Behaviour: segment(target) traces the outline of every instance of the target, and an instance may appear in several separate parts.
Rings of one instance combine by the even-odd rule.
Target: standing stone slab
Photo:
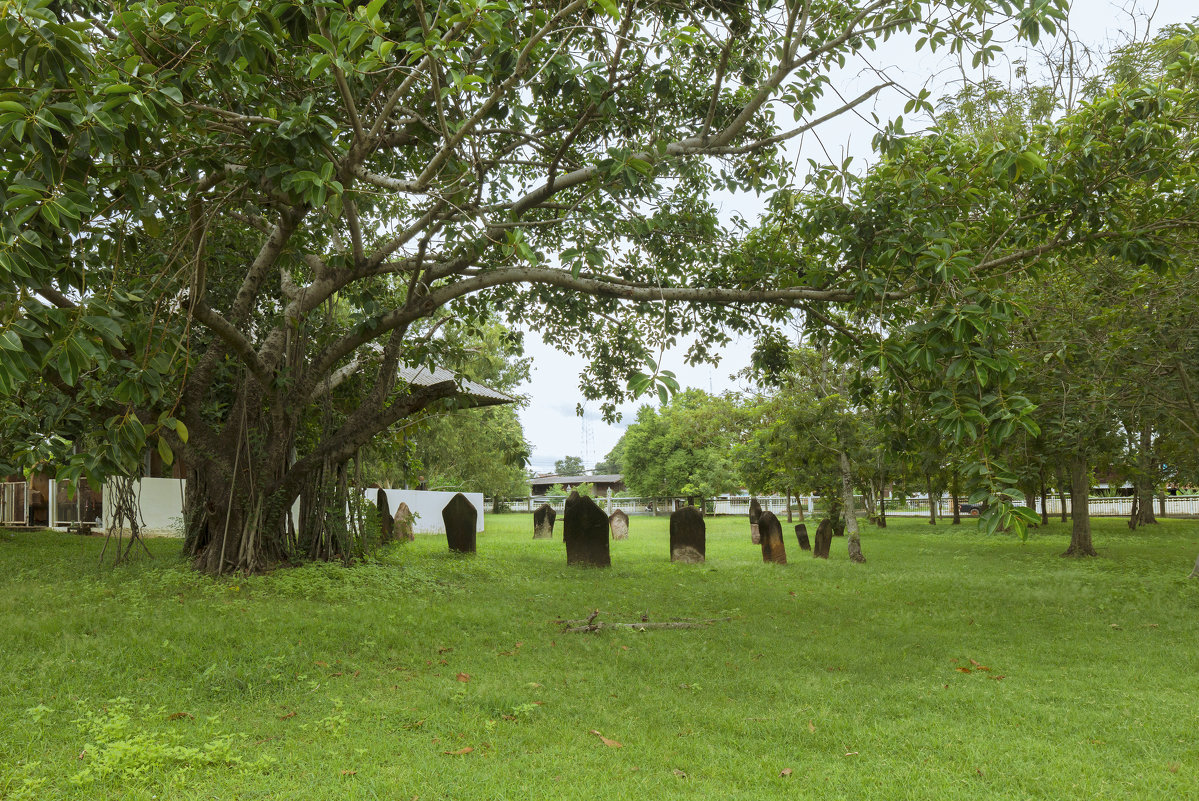
[[[813,558],[821,558],[828,559],[833,531],[832,523],[827,519],[820,522],[816,531],[813,554]]]
[[[694,506],[687,506],[672,513],[669,524],[671,562],[694,563],[701,563],[705,561],[706,543],[706,527],[702,512]]]
[[[795,533],[801,550],[806,551],[810,551],[811,549],[809,538],[805,524],[803,523],[795,525]]]
[[[457,493],[441,512],[447,535],[448,546],[451,551],[466,553],[476,553],[476,536],[477,510],[462,493]]]
[[[610,567],[609,534],[608,516],[598,507],[590,497],[580,495],[573,491],[565,503],[563,538],[566,546],[568,565],[577,564],[601,567]]]
[[[761,544],[760,525],[760,520],[762,513],[761,507],[757,499],[752,498],[749,509],[749,515],[752,544]]]
[[[609,526],[613,540],[628,540],[629,522],[628,515],[623,511],[618,509],[609,516]]]
[[[414,527],[415,515],[405,502],[401,502],[397,508],[394,518],[395,531],[395,535],[398,540],[402,542],[410,542],[415,540]]]
[[[761,537],[760,543],[764,562],[768,562],[786,565],[787,561],[781,525],[776,516],[770,511],[762,513],[758,523]]]
[[[380,544],[386,544],[391,542],[395,538],[394,523],[389,507],[387,496],[385,490],[379,489],[377,492],[377,508],[380,520]]]
[[[556,511],[547,503],[537,508],[534,513],[534,539],[552,539],[554,524],[556,520]]]

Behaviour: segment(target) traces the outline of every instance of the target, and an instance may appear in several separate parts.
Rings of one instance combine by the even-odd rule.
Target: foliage
[[[688,389],[674,396],[669,404],[658,409],[644,404],[638,411],[636,419],[621,437],[623,475],[626,486],[637,495],[644,497],[707,497],[735,491],[741,483],[732,458],[731,447],[738,433],[735,401],[730,397],[714,397],[697,389]]]
[[[730,243],[709,197],[713,190],[760,191],[785,180],[790,168],[781,144],[871,100],[888,82],[842,103],[831,83],[837,71],[894,35],[986,64],[998,53],[993,26],[1009,24],[1033,43],[1064,17],[1064,0],[907,0],[675,4],[573,0],[553,5],[507,0],[437,7],[405,0],[282,2],[267,7],[227,0],[183,8],[150,0],[99,5],[19,0],[0,6],[0,142],[0,287],[0,392],[4,441],[15,441],[18,467],[60,462],[62,478],[132,470],[148,446],[184,459],[191,475],[187,549],[205,571],[256,570],[287,559],[345,552],[337,520],[293,538],[285,516],[298,496],[312,530],[317,510],[340,507],[348,464],[375,436],[427,409],[442,411],[458,394],[452,382],[414,388],[397,379],[397,368],[457,360],[444,329],[471,330],[497,316],[536,325],[550,343],[581,349],[593,364],[584,391],[613,403],[631,391],[674,388],[648,353],[694,333],[693,359],[710,358],[732,329],[753,329],[789,308],[840,303],[869,308],[894,296],[874,275],[799,273],[791,260],[765,268]],[[919,285],[939,282],[938,259],[916,265]],[[1079,183],[1076,192],[1098,210],[1109,195]],[[678,303],[711,304],[701,313],[675,308]]]
[[[586,474],[586,468],[581,458],[574,456],[568,456],[564,458],[556,461],[554,467],[555,474],[561,476],[580,476]]]

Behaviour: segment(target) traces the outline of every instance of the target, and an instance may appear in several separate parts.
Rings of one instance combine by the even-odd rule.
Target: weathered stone
[[[833,528],[832,524],[828,519],[824,519],[819,524],[816,532],[813,553],[813,558],[829,558],[829,554],[833,532]]]
[[[760,544],[761,540],[759,523],[762,512],[759,502],[756,498],[752,498],[749,508],[749,514],[751,538],[752,544]]]
[[[554,524],[556,520],[556,512],[548,503],[544,503],[534,511],[534,539],[552,539]]]
[[[451,551],[466,553],[476,553],[476,538],[477,510],[462,493],[457,493],[443,509],[442,515],[447,535],[448,546]]]
[[[700,563],[705,561],[706,543],[706,527],[702,512],[694,506],[686,506],[672,513],[669,524],[671,562]]]
[[[380,528],[380,544],[387,544],[394,540],[394,521],[390,512],[388,499],[385,491],[381,489],[377,489],[377,508],[379,516]]]
[[[396,539],[402,542],[409,542],[414,541],[415,537],[414,529],[415,515],[405,502],[401,502],[398,507],[394,515],[395,533]]]
[[[767,511],[762,513],[758,523],[761,539],[760,543],[764,561],[779,564],[786,564],[787,560],[781,525],[777,518],[772,512]]]
[[[811,549],[809,538],[805,524],[795,524],[795,533],[801,550],[806,551],[810,551]]]
[[[580,495],[573,491],[565,503],[563,538],[567,552],[567,563],[606,567],[610,567],[609,534],[608,516],[594,502],[590,497]]]
[[[609,524],[612,540],[628,540],[629,522],[628,515],[623,511],[617,508],[609,517]]]

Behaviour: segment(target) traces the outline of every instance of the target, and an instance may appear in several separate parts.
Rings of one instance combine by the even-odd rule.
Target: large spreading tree
[[[403,0],[198,4],[16,0],[0,7],[0,202],[6,214],[0,226],[0,382],[6,467],[59,463],[61,477],[135,471],[147,446],[184,459],[188,470],[187,548],[203,571],[255,570],[298,553],[335,554],[339,542],[297,542],[325,532],[295,532],[285,519],[297,497],[310,509],[342,509],[347,462],[379,433],[459,393],[453,381],[409,386],[399,368],[440,362],[453,344],[444,327],[473,327],[498,315],[541,328],[549,341],[580,346],[595,365],[587,393],[614,399],[662,377],[639,376],[650,343],[698,332],[700,358],[731,327],[745,329],[795,308],[817,314],[830,303],[871,310],[905,302],[1074,242],[1094,240],[1101,222],[1126,238],[1135,221],[1105,219],[1106,203],[1117,191],[1151,203],[1163,197],[1157,149],[1170,124],[1132,141],[1107,142],[1065,177],[1038,154],[1016,149],[971,166],[950,151],[941,170],[982,169],[1041,194],[1041,221],[1011,236],[946,245],[936,223],[913,227],[910,215],[939,211],[919,201],[910,210],[887,202],[859,221],[822,204],[807,224],[896,226],[911,233],[881,253],[856,249],[861,262],[764,261],[729,242],[710,198],[713,189],[761,189],[787,179],[785,142],[872,98],[887,82],[840,101],[830,82],[844,63],[896,33],[982,61],[994,56],[993,24],[1033,38],[1062,17],[1064,0],[827,0],[664,2],[475,0],[449,5]],[[941,178],[928,177],[911,186],[960,220],[958,205],[986,202],[969,188],[947,197]],[[1154,96],[1109,112],[1126,132],[1178,99]],[[1174,180],[1172,203],[1185,200],[1189,187]]]

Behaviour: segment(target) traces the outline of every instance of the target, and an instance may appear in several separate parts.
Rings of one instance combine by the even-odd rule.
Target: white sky
[[[623,420],[615,426],[601,420],[596,402],[585,403],[578,388],[582,366],[580,357],[567,355],[543,343],[537,334],[526,333],[526,354],[534,360],[531,380],[517,390],[531,397],[529,405],[520,412],[526,438],[533,444],[531,468],[540,473],[553,471],[555,461],[570,455],[581,457],[589,469],[612,449],[642,403],[658,404],[656,396],[621,406]],[[1143,39],[1147,26],[1146,12],[1152,13],[1152,32],[1166,24],[1187,22],[1199,15],[1197,0],[1075,0],[1069,19],[1077,39],[1101,51],[1134,38]],[[961,73],[955,62],[945,62],[940,54],[912,53],[910,41],[894,41],[873,55],[873,66],[886,68],[891,77],[912,90],[929,85],[934,100],[954,91],[954,81],[961,82]],[[822,127],[819,142],[813,137],[798,142],[794,152],[799,157],[826,161],[825,152],[838,159],[851,154],[859,166],[865,163],[874,131],[867,120],[849,113]],[[752,342],[744,339],[726,348],[719,366],[689,367],[684,361],[685,346],[666,352],[660,367],[674,372],[683,386],[718,392],[736,387],[731,375],[748,365]],[[875,75],[862,72],[858,64],[833,82],[849,99],[877,82]],[[755,198],[726,195],[721,202],[722,212],[754,219],[762,207]],[[863,114],[873,111],[884,120],[901,113],[906,97],[883,94]],[[1008,56],[1035,61],[1033,55],[1022,48],[1008,48]],[[993,75],[1006,84],[1010,77],[1010,66],[995,67]],[[576,404],[584,403],[584,417],[576,416]],[[1130,17],[1128,7],[1139,11]],[[908,123],[907,131],[918,127]]]

